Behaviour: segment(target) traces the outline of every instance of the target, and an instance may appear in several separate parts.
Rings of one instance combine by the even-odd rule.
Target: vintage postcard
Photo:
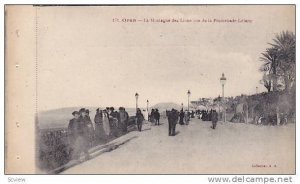
[[[296,146],[295,142],[296,132],[296,114],[295,5],[94,5],[90,6],[76,5],[5,5],[5,174],[295,174]]]

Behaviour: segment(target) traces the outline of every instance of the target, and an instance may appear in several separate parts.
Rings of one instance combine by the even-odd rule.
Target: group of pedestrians
[[[101,110],[99,107],[97,110],[94,119],[95,127],[94,127],[89,114],[90,112],[88,109],[82,108],[78,111],[75,111],[72,113],[73,117],[70,121],[68,126],[69,138],[69,142],[71,146],[70,152],[72,159],[79,159],[81,154],[84,153],[86,159],[89,159],[88,149],[98,143],[105,142],[113,137],[117,137],[127,132],[129,116],[124,107],[120,107],[119,111],[115,111],[113,107],[108,107]],[[176,132],[176,124],[179,122],[180,125],[188,125],[192,114],[188,111],[183,111],[183,109],[179,112],[173,108],[171,111],[166,111],[169,126],[168,130],[169,136],[175,136]],[[139,108],[136,111],[135,119],[135,123],[139,132],[143,131],[142,130],[143,121],[145,120],[145,116]],[[152,109],[150,114],[146,120],[147,120],[156,125],[160,125],[160,114],[158,109]],[[210,114],[210,118],[212,122],[211,128],[215,130],[218,119],[218,115],[214,109]],[[148,110],[147,113],[148,116]]]
[[[168,119],[169,129],[169,136],[175,136],[176,132],[176,124],[177,124],[179,120],[179,123],[181,125],[188,125],[190,120],[190,114],[187,110],[185,111],[184,112],[182,108],[180,112],[179,113],[176,109],[172,108],[171,111],[167,110],[166,113]]]
[[[176,125],[179,118],[179,124],[182,125],[188,125],[190,120],[190,118],[194,118],[195,117],[193,113],[194,112],[190,113],[188,110],[184,111],[183,110],[182,108],[180,112],[176,111],[178,110],[173,109],[170,111],[167,110],[166,113],[168,118],[169,128],[169,136],[173,136],[175,135]],[[216,110],[211,110],[210,114],[209,112],[209,118],[211,122],[212,120],[212,124],[211,128],[214,129],[216,128],[218,120],[218,112],[217,114]],[[203,115],[207,117],[206,111],[202,113],[204,114]]]
[[[190,112],[187,110],[183,111],[183,109],[181,109],[181,111],[179,113],[179,124],[182,125],[188,125],[190,120]]]
[[[83,108],[78,111],[75,111],[71,114],[75,117],[74,118],[70,120],[68,127],[69,136],[69,140],[71,147],[70,151],[71,153],[70,154],[73,159],[79,159],[82,151],[85,155],[86,159],[89,159],[89,156],[88,149],[91,145],[94,135],[94,129],[89,114],[89,110]]]
[[[149,121],[155,125],[159,126],[160,124],[160,114],[158,109],[151,109],[151,111],[148,121]]]
[[[108,107],[102,110],[99,107],[96,111],[94,119],[95,127],[94,127],[89,114],[90,111],[88,109],[82,108],[78,111],[75,111],[72,113],[73,117],[70,121],[68,127],[69,138],[70,148],[70,154],[73,159],[79,159],[82,152],[85,154],[86,159],[89,159],[88,149],[98,143],[107,141],[108,139],[119,136],[126,133],[128,124],[129,116],[124,107],[119,107],[119,112],[115,111],[113,107]]]

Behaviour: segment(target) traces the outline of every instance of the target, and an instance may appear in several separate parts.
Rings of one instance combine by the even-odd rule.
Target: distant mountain
[[[157,109],[155,108],[159,109],[160,112],[168,110],[171,110],[173,108],[177,110],[180,110],[181,109],[181,105],[171,102],[165,102],[163,103],[159,103],[151,107],[150,106],[150,111],[153,107],[153,109]]]

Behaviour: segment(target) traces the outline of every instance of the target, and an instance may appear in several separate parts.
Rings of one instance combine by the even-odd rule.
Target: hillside
[[[153,107],[153,109],[157,109],[155,108],[159,109],[160,112],[168,110],[171,110],[173,108],[177,110],[180,110],[181,109],[181,105],[171,102],[165,102],[163,103],[159,103],[151,107],[150,106],[150,111]],[[184,108],[186,108],[185,105]]]

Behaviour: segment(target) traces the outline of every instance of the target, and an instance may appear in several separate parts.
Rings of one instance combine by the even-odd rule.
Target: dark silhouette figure
[[[138,130],[139,131],[141,132],[142,128],[142,123],[144,119],[144,117],[140,109],[137,109],[136,117],[135,117]]]
[[[168,113],[169,132],[169,136],[175,136],[176,125],[178,120],[178,114],[177,110],[173,109]]]
[[[159,125],[157,126],[161,125],[159,123],[160,118],[160,114],[158,109],[157,108],[154,112],[155,125]]]
[[[218,121],[218,114],[214,109],[212,112],[211,110],[211,115],[212,127],[210,128],[215,129]]]
[[[179,124],[182,125],[184,125],[184,113],[183,109],[182,109],[179,114],[179,119],[180,117],[179,122]]]

